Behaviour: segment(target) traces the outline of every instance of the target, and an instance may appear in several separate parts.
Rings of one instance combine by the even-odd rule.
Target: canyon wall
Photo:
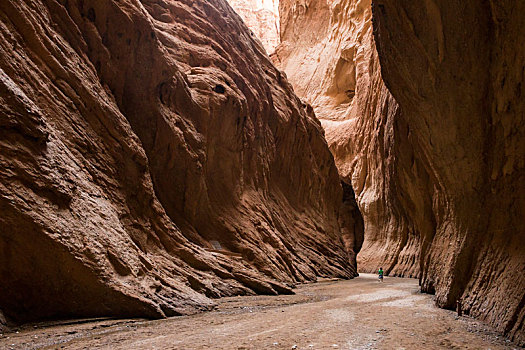
[[[525,104],[522,97],[522,86],[525,76],[525,20],[523,16],[525,5],[522,1],[453,2],[428,0],[423,2],[378,0],[373,3],[375,35],[384,81],[403,109],[403,115],[413,135],[413,148],[428,180],[426,188],[419,187],[417,195],[429,197],[432,207],[427,218],[432,224],[433,230],[422,232],[422,267],[421,286],[424,291],[436,291],[438,305],[452,308],[456,300],[461,297],[464,308],[472,315],[484,319],[525,343],[525,275],[521,272],[525,264],[525,185]]]
[[[254,37],[259,39],[268,53],[269,54],[273,53],[280,42],[280,37],[279,4],[279,0],[227,0],[237,14],[239,14],[243,20],[252,32]]]
[[[46,318],[101,316],[128,316],[159,317],[191,313],[212,308],[215,297],[259,293],[290,293],[294,283],[314,280],[318,277],[355,277],[355,254],[362,232],[353,237],[355,222],[341,219],[340,213],[353,210],[344,199],[335,164],[324,139],[322,129],[311,108],[302,104],[285,78],[274,66],[245,25],[223,0],[121,0],[109,1],[87,0],[5,0],[0,5],[0,310],[15,322]]]
[[[7,321],[1,311],[0,309],[0,333],[2,333],[7,330],[8,330]]]
[[[281,1],[282,42],[272,57],[277,66],[285,71],[295,90],[306,102],[311,104],[326,131],[326,137],[343,181],[353,186],[359,206],[364,218],[366,235],[358,259],[359,269],[364,272],[373,272],[381,266],[390,275],[418,277],[420,269],[420,236],[416,233],[413,221],[408,219],[407,209],[414,219],[415,211],[404,206],[405,194],[399,189],[410,184],[417,186],[425,180],[404,165],[413,162],[412,146],[406,138],[408,127],[403,121],[399,107],[384,84],[373,37],[371,0],[335,1],[316,0],[307,2],[291,1]],[[417,204],[420,222],[424,226],[430,203],[421,199]]]
[[[343,180],[352,184],[365,222],[365,239],[358,260],[359,270],[372,271],[382,265],[390,275],[419,276],[422,290],[436,294],[436,302],[440,307],[453,308],[460,298],[466,313],[487,321],[519,342],[525,343],[525,276],[522,272],[525,262],[525,228],[523,222],[525,215],[525,172],[524,103],[520,100],[525,65],[523,3],[516,1],[455,3],[433,0],[419,2],[379,0],[316,0],[304,1],[282,0],[280,4],[282,43],[272,58],[286,73],[299,96],[313,106],[326,131],[326,136]]]

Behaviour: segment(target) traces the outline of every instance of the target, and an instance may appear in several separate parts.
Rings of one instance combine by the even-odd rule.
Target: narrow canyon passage
[[[356,0],[0,0],[0,347],[231,349],[426,348],[511,348],[525,345],[525,105],[522,94],[525,71],[525,1]],[[369,275],[381,265],[388,279],[383,285]],[[456,319],[452,311],[459,302],[466,317]]]
[[[453,312],[437,308],[429,295],[420,293],[416,279],[386,278],[383,284],[378,282],[375,275],[363,274],[354,280],[342,281],[329,280],[298,287],[296,295],[284,296],[256,296],[227,298],[220,300],[217,309],[207,313],[155,321],[125,320],[109,320],[80,324],[60,325],[43,328],[28,327],[18,333],[7,334],[0,338],[0,348],[13,349],[39,349],[54,348],[81,349],[99,348],[106,349],[255,349],[353,349],[513,349],[517,347],[471,318],[464,317],[458,318]]]
[[[525,76],[525,34],[525,1],[470,1],[452,2],[444,0],[413,1],[409,0],[279,0],[278,10],[271,13],[279,19],[280,43],[276,48],[267,45],[267,36],[273,35],[273,26],[261,32],[258,16],[264,10],[256,0],[229,1],[235,9],[243,2],[240,14],[250,28],[256,28],[273,62],[286,76],[303,102],[310,105],[323,126],[327,143],[333,155],[341,180],[354,191],[357,205],[364,222],[364,240],[355,235],[354,249],[359,249],[357,264],[361,272],[374,272],[382,265],[388,275],[420,278],[422,291],[435,295],[438,306],[453,310],[460,300],[466,313],[485,321],[524,344],[525,308],[525,275],[521,272],[525,264],[525,186],[525,112],[522,93]]]

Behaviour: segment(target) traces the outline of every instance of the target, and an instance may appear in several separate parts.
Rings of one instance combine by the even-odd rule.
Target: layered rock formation
[[[363,272],[374,272],[380,265],[391,275],[418,277],[420,269],[420,253],[419,234],[407,234],[415,231],[413,223],[407,219],[408,214],[402,203],[404,197],[398,190],[405,184],[416,184],[421,180],[410,171],[405,176],[402,171],[403,163],[411,162],[410,146],[405,138],[407,126],[403,124],[398,106],[383,82],[372,30],[371,0],[346,1],[311,1],[303,4],[292,1],[281,1],[282,31],[282,43],[272,58],[287,74],[297,93],[313,106],[326,131],[326,136],[343,181],[353,186],[365,221],[366,233],[363,247],[358,257],[359,267]]]
[[[303,106],[282,74],[276,70],[249,31],[223,0],[121,0],[109,1],[87,0],[8,0],[0,2],[0,310],[16,322],[44,318],[110,315],[158,317],[189,313],[213,307],[212,297],[257,293],[289,293],[292,284],[322,276],[351,277],[355,275],[355,251],[363,232],[353,239],[354,221],[341,231],[341,212],[348,213],[334,162],[323,137],[322,128],[310,109]]]
[[[424,177],[426,186],[415,189],[406,186],[410,205],[425,197],[428,204],[426,216],[421,207],[415,204],[417,227],[422,240],[421,283],[423,291],[436,292],[438,305],[452,308],[459,297],[464,307],[471,315],[485,319],[525,343],[525,275],[520,272],[525,264],[525,185],[525,104],[522,98],[522,86],[525,76],[525,20],[522,15],[525,10],[525,3],[518,1],[465,2],[454,4],[443,1],[429,1],[421,2],[380,0],[373,3],[377,43],[384,80],[403,109],[403,117],[410,129],[412,145],[420,177]],[[426,221],[428,229],[422,226]]]
[[[279,4],[279,0],[227,0],[232,7],[241,17],[246,24],[258,39],[260,39],[268,54],[272,54],[280,42],[280,37]]]
[[[328,141],[343,180],[352,183],[365,221],[365,239],[358,261],[360,270],[371,271],[382,265],[391,275],[420,276],[422,291],[435,293],[438,305],[452,309],[460,298],[467,313],[486,320],[518,341],[524,343],[525,293],[525,277],[521,272],[525,263],[524,237],[525,197],[524,177],[525,171],[524,104],[521,99],[525,59],[523,50],[524,38],[523,4],[517,1],[454,3],[431,0],[423,2],[379,0],[375,1],[331,0],[294,1],[282,0],[280,5],[282,41],[273,59],[285,71],[298,94],[313,105],[325,128]]]

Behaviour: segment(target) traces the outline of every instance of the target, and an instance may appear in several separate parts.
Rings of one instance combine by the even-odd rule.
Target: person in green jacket
[[[383,278],[384,274],[382,267],[380,267],[378,273],[379,277],[379,281],[382,282],[383,282]]]

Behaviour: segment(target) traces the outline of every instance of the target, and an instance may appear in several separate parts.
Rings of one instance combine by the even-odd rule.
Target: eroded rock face
[[[420,269],[420,240],[411,221],[403,205],[403,193],[398,192],[402,183],[417,184],[421,180],[410,171],[406,174],[400,170],[405,162],[411,162],[410,145],[406,141],[407,127],[403,120],[397,103],[383,83],[379,62],[373,36],[371,2],[367,0],[353,1],[330,1],[318,0],[304,3],[281,0],[282,34],[283,41],[272,58],[285,72],[294,86],[295,91],[313,106],[326,131],[326,137],[343,181],[353,186],[365,222],[366,234],[358,260],[360,271],[373,273],[380,265],[391,275],[418,277]]]
[[[312,104],[326,131],[326,136],[342,178],[352,183],[365,221],[365,239],[358,260],[360,270],[371,271],[382,265],[391,275],[420,276],[423,291],[435,293],[438,306],[453,308],[459,298],[468,313],[488,321],[520,342],[524,342],[525,294],[525,276],[520,272],[525,264],[524,234],[525,198],[523,183],[525,171],[524,104],[521,100],[524,60],[523,5],[517,1],[451,4],[445,1],[399,1],[379,0],[374,2],[374,29],[370,1],[281,0],[282,42],[272,58],[286,73],[299,95]]]
[[[432,230],[419,229],[422,239],[421,253],[423,257],[421,283],[423,291],[436,291],[438,305],[452,308],[459,297],[470,314],[487,320],[524,343],[525,339],[525,275],[519,272],[525,265],[525,228],[523,224],[525,215],[525,104],[522,97],[522,86],[525,76],[525,20],[522,15],[525,10],[525,3],[518,1],[465,2],[454,4],[444,1],[428,1],[422,2],[381,0],[374,2],[374,23],[383,76],[388,87],[401,106],[413,139],[414,158],[418,160],[422,175],[427,178],[426,185],[408,192],[412,187],[406,187],[411,202],[426,196],[431,206],[426,219]]]
[[[232,7],[240,16],[256,37],[260,39],[268,54],[273,53],[280,42],[280,37],[279,4],[279,0],[227,0]]]
[[[8,329],[7,324],[7,322],[0,309],[0,332],[2,332]]]
[[[212,297],[258,293],[289,293],[292,284],[322,276],[352,277],[356,274],[354,261],[356,249],[350,242],[353,228],[341,228],[340,216],[343,194],[334,162],[323,137],[323,131],[311,109],[303,107],[290,86],[224,0],[207,0],[33,1],[8,0],[0,2],[0,307],[6,316],[18,322],[42,318],[110,315],[156,317],[189,313],[213,307]]]

